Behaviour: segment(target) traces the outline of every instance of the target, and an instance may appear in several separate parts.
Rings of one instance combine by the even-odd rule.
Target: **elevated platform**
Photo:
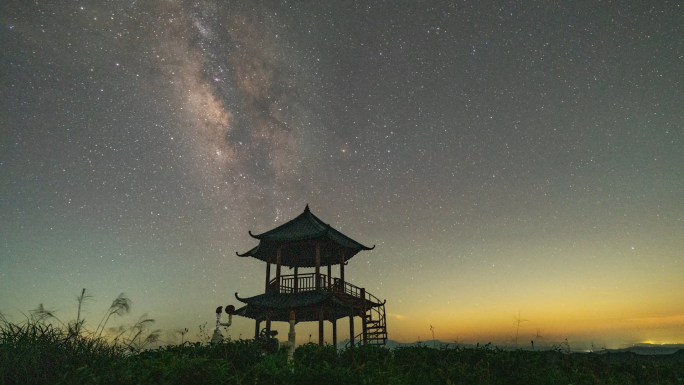
[[[236,314],[261,321],[270,316],[270,320],[286,322],[289,318],[289,310],[295,310],[297,317],[297,322],[319,321],[318,309],[323,309],[323,319],[331,321],[352,315],[362,317],[367,310],[384,305],[377,297],[354,285],[347,282],[342,283],[340,279],[321,274],[317,286],[315,280],[315,273],[297,275],[296,280],[294,275],[285,275],[270,281],[266,293],[242,299],[236,292],[236,298],[247,305],[236,311]]]
[[[288,322],[290,311],[294,309],[296,316],[296,322],[305,322],[326,320],[332,322],[345,317],[360,317],[363,321],[363,332],[355,339],[370,343],[384,345],[387,339],[385,311],[384,307],[385,303],[363,289],[335,277],[319,274],[318,283],[314,272],[309,274],[285,275],[275,278],[269,282],[268,289],[266,293],[242,299],[236,292],[235,297],[246,305],[236,311],[237,315],[253,319],[258,322],[265,321],[277,321]]]

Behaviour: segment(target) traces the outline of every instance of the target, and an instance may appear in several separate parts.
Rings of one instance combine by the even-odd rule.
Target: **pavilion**
[[[288,322],[293,311],[297,322],[319,322],[319,344],[323,345],[324,320],[332,323],[333,345],[337,346],[337,319],[349,317],[349,337],[352,347],[355,340],[367,344],[385,345],[387,338],[385,303],[365,290],[345,281],[345,266],[351,258],[361,251],[371,250],[375,247],[367,247],[336,230],[311,213],[308,204],[303,213],[291,220],[269,231],[256,235],[248,234],[259,241],[258,245],[247,252],[237,255],[241,257],[252,257],[266,262],[265,293],[245,298],[234,296],[246,305],[236,310],[235,314],[255,320],[255,338],[259,336],[261,322],[265,322],[266,333],[270,333],[272,321]],[[354,316],[361,319],[362,332],[355,336]],[[332,277],[331,265],[339,265],[339,277]],[[293,269],[293,274],[282,275],[282,266]],[[314,272],[300,273],[299,268],[315,268]],[[275,264],[275,276],[271,277],[271,264]],[[327,267],[327,275],[321,273],[321,267]]]

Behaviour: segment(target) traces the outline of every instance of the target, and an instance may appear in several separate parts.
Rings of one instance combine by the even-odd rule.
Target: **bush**
[[[151,350],[135,351],[98,338],[72,333],[66,330],[34,322],[19,325],[0,322],[0,384],[205,384],[388,384],[547,384],[551,383],[598,384],[684,384],[684,353],[660,357],[617,354],[569,354],[557,351],[504,351],[486,346],[475,348],[433,348],[425,346],[401,347],[393,351],[375,346],[359,346],[338,351],[334,346],[302,345],[295,350],[293,363],[288,362],[287,352],[283,350],[273,354],[265,354],[260,343],[248,340],[228,341],[216,344],[188,343],[167,346]]]

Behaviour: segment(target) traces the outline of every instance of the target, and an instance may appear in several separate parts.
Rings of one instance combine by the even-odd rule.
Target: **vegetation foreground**
[[[311,384],[630,384],[684,384],[684,349],[670,355],[642,356],[631,353],[582,354],[569,352],[569,346],[547,351],[500,350],[487,345],[474,348],[436,348],[424,346],[401,347],[391,350],[373,346],[361,346],[340,350],[332,346],[304,345],[295,349],[293,362],[289,362],[285,350],[266,355],[263,349],[270,345],[260,340],[227,341],[216,344],[187,342],[153,349],[148,347],[159,343],[160,330],[149,330],[154,320],[144,315],[128,326],[108,327],[110,319],[122,317],[130,312],[131,302],[123,293],[114,300],[94,330],[88,328],[83,313],[84,302],[92,298],[84,288],[77,297],[76,319],[64,323],[42,304],[31,311],[23,323],[12,323],[0,312],[0,384]],[[199,339],[208,341],[207,327],[200,326]],[[177,331],[183,339],[188,329]]]
[[[629,353],[583,354],[554,351],[506,351],[486,346],[475,348],[434,348],[423,346],[401,347],[392,351],[372,346],[359,346],[338,351],[332,346],[303,345],[296,349],[293,363],[288,363],[286,353],[264,354],[259,341],[243,340],[214,344],[188,343],[168,346],[152,350],[143,350],[76,333],[71,330],[34,322],[27,322],[20,325],[7,322],[0,324],[0,384],[293,384],[594,384],[684,384],[684,350],[665,356],[639,356]]]

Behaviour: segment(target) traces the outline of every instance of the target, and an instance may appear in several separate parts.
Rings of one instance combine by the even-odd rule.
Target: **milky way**
[[[306,109],[301,107],[302,81],[296,78],[293,61],[287,59],[287,38],[278,35],[277,18],[273,13],[260,13],[249,7],[221,5],[211,2],[201,2],[167,9],[161,12],[174,15],[174,23],[163,23],[154,47],[159,51],[158,65],[167,81],[173,85],[177,106],[183,110],[182,116],[188,127],[184,134],[194,145],[196,168],[203,176],[202,185],[208,188],[207,194],[212,197],[214,203],[231,207],[231,214],[254,216],[254,212],[241,212],[240,207],[259,207],[272,214],[289,200],[300,200],[306,184],[301,181],[302,162],[299,145],[311,134],[302,123],[306,121]]]

